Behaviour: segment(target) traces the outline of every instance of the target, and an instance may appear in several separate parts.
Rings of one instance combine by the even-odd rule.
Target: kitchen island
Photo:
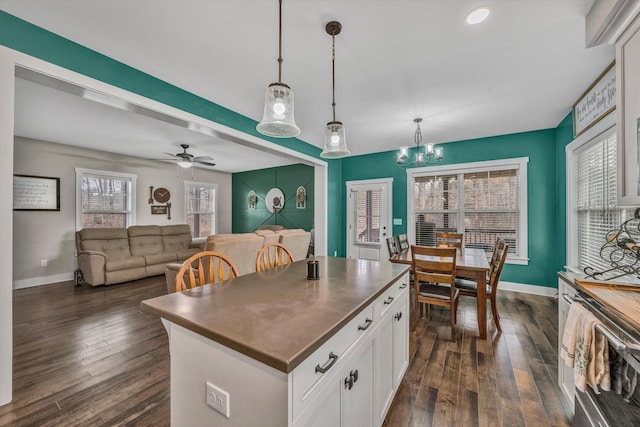
[[[320,276],[319,280],[307,280],[307,262],[299,261],[287,266],[242,276],[223,282],[143,301],[142,309],[160,316],[168,332],[171,357],[171,425],[276,426],[381,425],[408,365],[408,266],[380,262],[317,256]]]

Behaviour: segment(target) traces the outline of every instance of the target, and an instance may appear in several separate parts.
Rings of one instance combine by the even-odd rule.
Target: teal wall
[[[314,168],[306,165],[298,164],[281,167],[264,169],[232,174],[232,232],[237,233],[253,232],[262,224],[275,224],[282,225],[288,228],[302,228],[308,231],[312,228],[314,213]],[[285,196],[284,208],[279,213],[273,213],[268,210],[265,203],[265,197],[268,191],[273,188],[279,188]],[[297,208],[296,201],[296,193],[299,186],[303,186],[306,190],[306,205],[304,209]],[[248,195],[251,190],[255,191],[258,198],[255,209],[248,209]]]
[[[525,266],[508,264],[504,268],[502,277],[504,281],[555,287],[558,262],[556,250],[558,240],[557,227],[558,217],[556,147],[556,129],[543,130],[457,142],[451,142],[444,145],[446,156],[440,164],[453,164],[520,157],[528,157],[528,248],[529,264]],[[343,181],[393,177],[393,218],[403,218],[403,226],[394,226],[393,234],[406,233],[407,203],[407,170],[396,165],[396,150],[343,159]]]

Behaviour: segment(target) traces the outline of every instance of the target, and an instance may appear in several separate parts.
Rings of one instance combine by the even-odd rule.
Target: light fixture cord
[[[332,101],[333,115],[333,120],[335,123],[336,119],[335,106],[336,106],[335,97],[335,30],[332,35],[332,89],[333,97]]]
[[[279,46],[278,69],[278,82],[281,83],[282,81],[281,73],[282,67],[283,58],[282,57],[282,0],[279,0]]]
[[[417,128],[415,134],[414,141],[418,148],[419,148],[420,145],[422,140],[421,132],[419,122],[417,122]]]

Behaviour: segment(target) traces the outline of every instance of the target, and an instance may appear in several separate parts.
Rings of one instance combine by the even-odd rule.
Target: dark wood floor
[[[87,286],[76,288],[69,282],[14,291],[14,402],[0,408],[0,426],[109,426],[114,425],[169,426],[169,359],[167,335],[158,317],[139,311],[140,300],[166,293],[164,278],[159,276],[125,284],[94,288]],[[460,307],[456,342],[451,342],[447,309],[433,309],[431,320],[421,319],[411,337],[411,352],[414,357],[386,422],[385,426],[558,426],[568,426],[556,383],[557,302],[551,298],[502,292],[498,306],[502,316],[503,333],[497,336],[493,322],[489,322],[489,340],[477,340],[475,300],[463,297]]]

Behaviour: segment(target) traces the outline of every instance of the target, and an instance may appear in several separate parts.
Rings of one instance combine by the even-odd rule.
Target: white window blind
[[[216,233],[215,220],[215,213],[217,185],[213,184],[201,183],[185,182],[186,204],[186,218],[194,238],[205,237]]]
[[[81,203],[81,228],[102,228],[125,227],[131,225],[130,220],[132,201],[132,177],[111,176],[87,173],[81,173],[80,179]]]
[[[413,174],[413,216],[416,245],[432,245],[435,240],[435,233],[441,231],[463,233],[465,246],[483,249],[489,254],[493,251],[497,236],[503,238],[509,245],[509,255],[513,261],[515,258],[526,259],[526,221],[522,220],[526,217],[526,190],[523,198],[520,185],[527,186],[520,173],[524,172],[526,178],[526,161],[515,161],[510,164],[502,162],[485,162],[481,165],[476,164],[445,168],[441,167],[439,172],[431,172],[427,169],[422,173]]]
[[[581,271],[586,267],[590,267],[597,271],[604,271],[612,267],[610,263],[601,257],[600,250],[605,243],[607,233],[613,230],[617,230],[622,222],[633,217],[634,208],[618,208],[617,203],[617,149],[616,134],[611,132],[576,150],[576,166],[577,198],[576,204],[578,223],[578,266]]]
[[[366,190],[354,191],[354,195],[356,199],[355,207],[356,211],[356,223],[354,241],[362,243],[380,243],[380,214],[382,189],[378,190]]]

